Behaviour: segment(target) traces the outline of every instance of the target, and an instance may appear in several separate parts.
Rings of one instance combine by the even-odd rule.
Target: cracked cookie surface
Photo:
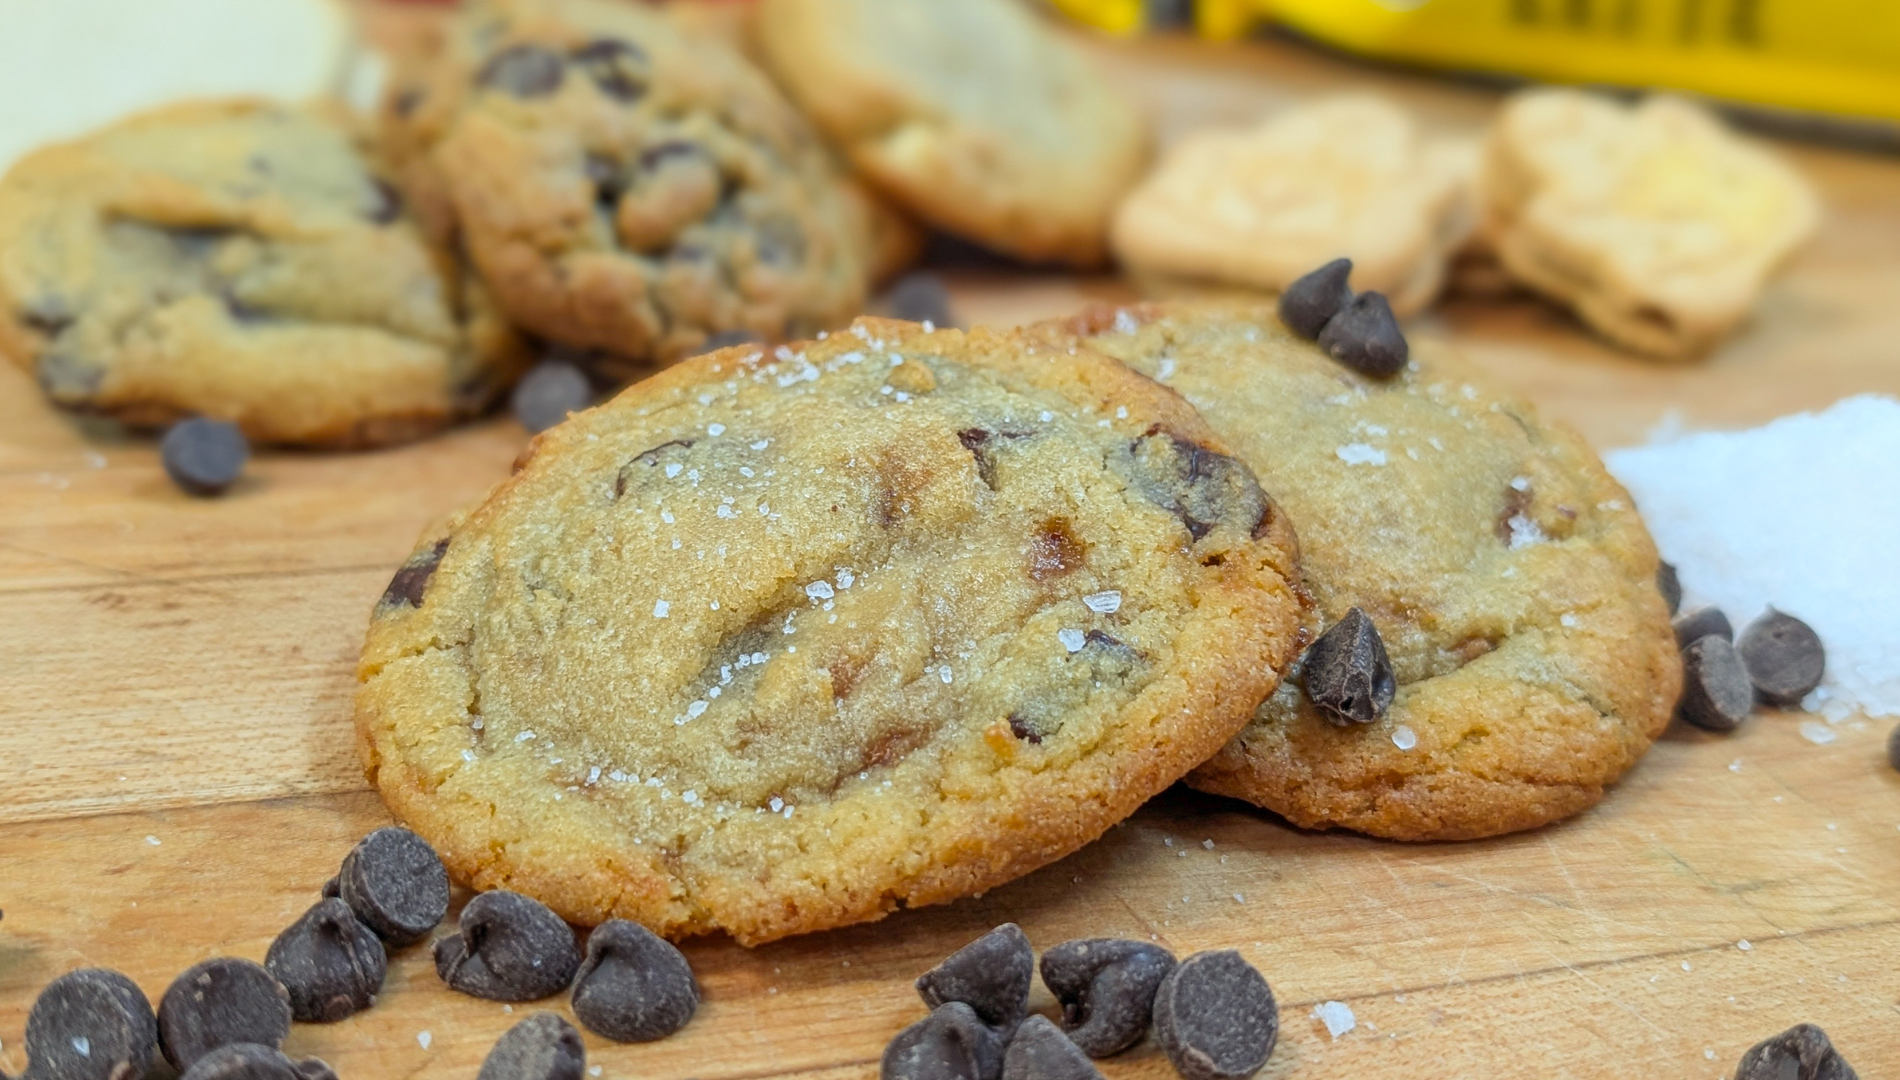
[[[524,358],[513,335],[484,305],[477,289],[430,249],[398,197],[341,126],[319,113],[237,100],[174,106],[117,124],[82,140],[45,149],[18,164],[0,185],[0,349],[34,373],[48,397],[64,407],[107,413],[139,425],[159,425],[194,413],[232,420],[259,441],[319,445],[370,445],[412,438],[479,410],[512,381]]]
[[[673,938],[721,930],[748,944],[984,891],[1074,851],[1221,748],[1269,693],[1299,645],[1293,540],[1284,514],[1179,397],[1090,350],[1049,349],[1017,334],[945,331],[868,318],[824,341],[770,350],[740,346],[686,361],[541,435],[516,473],[476,509],[425,538],[378,606],[364,650],[356,722],[370,775],[396,813],[434,844],[462,882],[528,892],[580,924],[627,916]]]
[[[1403,840],[1468,839],[1534,827],[1587,809],[1640,757],[1668,722],[1682,674],[1667,610],[1656,587],[1657,553],[1628,495],[1575,433],[1542,422],[1528,404],[1503,394],[1430,342],[1415,342],[1409,367],[1388,382],[1360,377],[1285,329],[1269,307],[1152,307],[1102,310],[1044,329],[1056,343],[1074,334],[1183,394],[1254,469],[1299,529],[1304,583],[1316,603],[1314,634],[1361,606],[1381,633],[1399,682],[1396,700],[1377,723],[1339,727],[1323,718],[1292,673],[1238,738],[1188,779],[1195,787],[1257,803],[1309,828],[1341,827]]]

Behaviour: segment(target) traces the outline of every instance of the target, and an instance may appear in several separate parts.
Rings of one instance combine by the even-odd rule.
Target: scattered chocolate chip
[[[1353,293],[1348,283],[1352,265],[1351,259],[1341,258],[1328,263],[1296,280],[1283,291],[1278,302],[1278,312],[1281,319],[1292,331],[1309,340],[1317,339],[1331,319],[1352,301]]]
[[[273,1046],[247,1043],[225,1044],[205,1054],[184,1072],[180,1080],[337,1080],[335,1072],[318,1058],[295,1062]]]
[[[511,406],[516,419],[531,433],[539,433],[560,423],[572,412],[583,410],[592,403],[593,389],[587,375],[574,364],[557,360],[544,360],[527,373],[516,386],[511,396]]]
[[[1676,567],[1666,561],[1660,563],[1657,578],[1658,588],[1672,617],[1679,613],[1682,599],[1682,589]]]
[[[476,75],[477,85],[504,92],[518,98],[529,98],[548,95],[558,90],[564,79],[564,63],[560,55],[548,49],[530,44],[519,44],[501,51],[487,61]]]
[[[628,42],[615,39],[594,40],[571,53],[575,61],[595,84],[607,95],[621,102],[634,102],[646,94],[650,81],[649,60],[645,51]]]
[[[1397,685],[1390,659],[1375,625],[1362,609],[1355,607],[1310,645],[1303,660],[1303,681],[1307,696],[1335,725],[1370,724],[1381,718],[1394,700]]]
[[[985,1023],[1010,1033],[1027,1013],[1028,996],[1034,972],[1034,955],[1026,936],[1017,924],[1007,922],[958,950],[916,980],[916,987],[926,1004],[934,1009],[949,1002],[962,1002],[970,1006]]]
[[[324,883],[320,890],[320,897],[325,898],[340,897],[341,893],[339,877],[333,876]],[[389,596],[385,593],[385,602]]]
[[[24,1040],[31,1080],[126,1080],[145,1076],[156,1055],[158,1038],[157,1021],[147,998],[128,977],[108,969],[89,968],[72,971],[51,982],[34,1001],[26,1021]]]
[[[477,997],[512,1002],[542,999],[569,987],[581,963],[581,953],[572,929],[544,904],[518,893],[502,890],[479,894],[461,910],[458,933],[435,942],[434,955],[438,974],[452,989]]]
[[[1135,461],[1137,485],[1147,499],[1177,515],[1196,543],[1224,521],[1252,536],[1268,516],[1269,503],[1250,468],[1242,461],[1156,428],[1137,438],[1130,448]]]
[[[881,1058],[880,1080],[999,1080],[1005,1048],[1000,1034],[980,1020],[973,1008],[959,1000],[938,1006],[928,1017],[902,1030],[888,1044]]]
[[[450,540],[444,537],[432,545],[413,554],[394,576],[379,602],[379,608],[402,606],[417,608],[422,605],[428,584],[449,547]],[[340,883],[333,879],[324,886],[323,896],[340,896]]]
[[[938,328],[954,327],[959,325],[951,305],[950,292],[940,275],[926,271],[915,271],[906,274],[890,285],[872,306],[874,311],[885,316],[921,324],[927,322]]]
[[[1040,745],[1043,740],[1043,735],[1029,720],[1020,713],[1013,712],[1007,717],[1012,735],[1016,738],[1034,745]]]
[[[387,827],[368,834],[346,857],[339,872],[339,894],[360,920],[391,947],[402,947],[424,938],[446,915],[450,899],[448,875],[440,857],[424,839],[404,827]]]
[[[1409,348],[1385,297],[1380,292],[1372,291],[1356,295],[1326,325],[1317,338],[1318,344],[1329,356],[1363,375],[1380,378],[1396,375],[1405,365],[1409,356]]]
[[[757,335],[747,330],[727,330],[709,336],[693,355],[701,355],[722,349],[747,344],[755,344],[763,340]]]
[[[620,1042],[650,1042],[673,1034],[691,1019],[700,1001],[700,990],[689,964],[680,950],[636,922],[615,918],[600,925],[589,936],[585,957],[575,981],[571,1003],[575,1016],[591,1031]]]
[[[208,496],[220,494],[232,485],[242,473],[249,455],[249,444],[236,424],[201,417],[180,421],[167,431],[161,442],[161,459],[167,474],[180,488],[193,495]]]
[[[1176,965],[1175,957],[1167,950],[1150,942],[1108,938],[1074,940],[1045,951],[1040,964],[1043,982],[1063,1005],[1062,1026],[1069,1038],[1089,1056],[1098,1058],[1113,1055],[1138,1043],[1149,1028],[1156,992],[1163,979]]]
[[[1155,1036],[1176,1070],[1189,1080],[1246,1080],[1265,1065],[1278,1038],[1278,1009],[1267,981],[1235,950],[1202,952],[1185,959],[1164,978],[1157,993],[1153,1018]]]
[[[288,991],[293,1015],[297,1021],[326,1023],[339,1021],[371,1005],[382,985],[387,963],[383,945],[369,928],[363,925],[341,898],[322,899],[275,939],[266,954],[265,967]]]
[[[578,1031],[563,1018],[553,1013],[544,1012],[534,1014],[516,1025],[500,1038],[485,1060],[476,1080],[580,1080],[585,1066],[585,1049]]]
[[[1744,1054],[1735,1072],[1735,1080],[1857,1080],[1858,1074],[1841,1056],[1823,1030],[1813,1024],[1800,1024],[1757,1044]]]
[[[1705,606],[1683,614],[1676,618],[1673,624],[1679,648],[1683,648],[1705,636],[1716,635],[1727,641],[1733,641],[1732,625],[1724,612],[1714,606]]]
[[[1040,1015],[1031,1015],[1023,1023],[1009,1042],[1003,1061],[1002,1080],[1103,1080],[1102,1075],[1082,1050],[1049,1019]]]
[[[1825,653],[1818,634],[1802,620],[1770,608],[1765,614],[1747,626],[1736,643],[1736,648],[1756,691],[1765,702],[1786,708],[1795,707],[1820,684],[1825,670]]]
[[[231,1044],[255,1044],[268,1048],[279,1048],[291,1029],[292,1014],[287,991],[267,969],[253,962],[233,957],[220,957],[201,962],[179,975],[163,995],[157,1013],[160,1046],[166,1060],[182,1072],[214,1049]]]
[[[379,178],[371,178],[371,195],[366,213],[369,220],[376,224],[385,225],[393,223],[401,217],[403,206],[402,196],[391,184]]]
[[[1747,672],[1735,648],[1722,635],[1709,634],[1693,642],[1683,651],[1684,683],[1677,710],[1686,721],[1711,731],[1731,731],[1738,727],[1753,710],[1754,694]]]

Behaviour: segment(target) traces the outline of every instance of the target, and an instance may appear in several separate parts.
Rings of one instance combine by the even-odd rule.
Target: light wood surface
[[[1765,715],[1729,738],[1675,729],[1600,808],[1570,823],[1524,836],[1456,846],[1407,846],[1299,831],[1238,805],[1172,791],[1080,854],[982,898],[747,952],[720,940],[689,945],[707,1003],[683,1034],[647,1047],[588,1042],[605,1078],[867,1078],[890,1035],[924,1013],[908,983],[942,955],[1001,920],[1019,920],[1039,948],[1081,935],[1150,935],[1179,952],[1235,945],[1265,972],[1281,1002],[1283,1037],[1264,1077],[1309,1079],[1727,1077],[1745,1047],[1800,1020],[1825,1026],[1867,1080],[1900,1075],[1900,775],[1883,765],[1886,724],[1850,718],[1828,746],[1804,741],[1792,716]],[[270,938],[304,908],[355,838],[388,819],[362,781],[348,738],[352,668],[371,604],[424,525],[502,478],[525,435],[503,418],[397,451],[342,456],[266,453],[226,499],[193,501],[166,483],[150,442],[48,410],[26,376],[0,370],[0,1015],[0,1070],[19,1071],[25,1011],[44,982],[76,965],[118,966],[156,998],[179,969],[216,953],[261,958]],[[1604,448],[1636,441],[1673,410],[1689,424],[1740,425],[1863,391],[1900,392],[1900,161],[1788,146],[1830,208],[1822,233],[1764,300],[1757,323],[1704,364],[1669,369],[1619,355],[1537,302],[1455,303],[1419,321],[1412,333],[1445,336]],[[1345,87],[1382,86],[1442,129],[1476,131],[1497,100],[1491,91],[1359,66],[1283,43],[1222,50],[1173,41],[1101,48],[1121,80],[1155,107],[1165,140],[1207,122],[1246,121],[1277,104]],[[471,1077],[495,1037],[527,1012],[446,993],[420,947],[397,955],[379,1006],[338,1026],[297,1028],[290,1049],[326,1057],[346,1077]],[[1131,293],[1114,280],[961,272],[952,281],[967,321],[1008,324]],[[1111,1080],[1174,1075],[1147,1045],[1103,1066]],[[1310,1012],[1327,999],[1348,1003],[1359,1027],[1334,1041]]]

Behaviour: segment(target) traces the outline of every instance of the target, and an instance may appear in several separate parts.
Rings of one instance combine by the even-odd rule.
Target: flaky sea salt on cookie
[[[1810,185],[1773,155],[1729,132],[1705,109],[1677,98],[1655,97],[1633,106],[1572,90],[1538,90],[1519,95],[1507,103],[1489,138],[1481,178],[1486,231],[1507,271],[1527,285],[1574,308],[1594,329],[1625,347],[1662,358],[1687,358],[1704,352],[1744,320],[1772,271],[1812,232],[1819,214]]]
[[[1117,257],[1138,273],[1279,291],[1311,269],[1340,256],[1354,260],[1353,287],[1384,292],[1401,315],[1420,309],[1434,297],[1442,280],[1447,253],[1464,239],[1472,224],[1471,176],[1476,167],[1471,146],[1451,140],[1423,138],[1405,112],[1380,98],[1356,95],[1328,99],[1284,111],[1252,130],[1206,132],[1183,140],[1117,210],[1113,236]]]
[[[579,924],[626,916],[672,937],[719,931],[751,944],[984,891],[1075,850],[1217,751],[1272,689],[1298,645],[1293,538],[1284,515],[1182,400],[1096,352],[1042,347],[1025,337],[862,319],[849,332],[796,348],[726,350],[686,362],[541,435],[515,475],[459,521],[426,537],[378,605],[364,650],[356,719],[369,774],[397,815],[434,844],[461,882],[528,892]]]

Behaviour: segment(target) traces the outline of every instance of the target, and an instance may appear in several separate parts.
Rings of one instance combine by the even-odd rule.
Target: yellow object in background
[[[1174,4],[1143,0],[1050,0],[1057,9],[1114,33],[1135,33],[1151,25],[1154,11],[1189,14],[1198,33],[1215,38],[1236,37],[1263,21],[1278,23],[1324,43],[1368,56],[1470,71],[1500,72],[1559,82],[1675,88],[1751,104],[1856,117],[1900,120],[1900,4],[1889,0],[1187,0]]]

